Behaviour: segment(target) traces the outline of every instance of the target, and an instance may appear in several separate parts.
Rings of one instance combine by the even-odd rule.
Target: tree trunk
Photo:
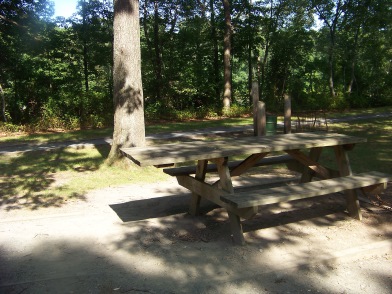
[[[2,119],[5,123],[7,121],[5,113],[5,97],[1,84],[0,86],[0,95],[2,99],[2,109],[1,116],[2,114]]]
[[[219,101],[220,97],[219,68],[219,53],[217,35],[216,24],[215,15],[214,4],[214,0],[210,0],[211,22],[211,31],[213,46],[213,67],[214,83],[215,97],[216,101]]]
[[[84,77],[85,91],[88,92],[89,90],[89,86],[88,67],[88,53],[87,34],[87,29],[86,16],[87,18],[86,4],[85,0],[83,0],[82,5],[82,25],[83,51],[83,59],[84,73]]]
[[[232,92],[231,70],[231,66],[230,62],[231,58],[231,39],[232,31],[231,22],[230,5],[229,0],[221,0],[223,1],[225,20],[224,48],[224,83],[223,106],[223,110],[227,110],[230,108]]]
[[[335,97],[336,95],[334,87],[334,53],[335,47],[334,38],[334,34],[333,36],[331,31],[331,39],[332,39],[329,50],[328,64],[329,66],[329,86],[331,97]]]
[[[141,72],[141,59],[140,42],[139,19],[139,4],[138,0],[114,0],[114,21],[113,25],[114,33],[114,50],[113,54],[114,66],[113,72],[114,102],[115,111],[114,118],[114,123],[113,144],[109,155],[108,162],[110,164],[121,157],[119,149],[123,147],[145,146],[145,134],[143,96]]]
[[[358,39],[360,30],[360,26],[358,26],[355,33],[354,41],[354,45],[352,49],[351,71],[351,75],[349,85],[348,83],[347,91],[348,95],[351,95],[355,79],[355,68],[357,52],[358,43]]]
[[[252,29],[251,25],[252,1],[250,0],[251,1],[248,0],[246,4],[248,5],[248,16],[247,14],[248,22],[248,72],[248,90],[250,94],[249,96],[250,100],[249,101],[251,106],[253,103],[253,98],[251,92],[252,92],[253,74],[252,54],[253,40]]]
[[[159,5],[158,1],[154,1],[154,40],[155,62],[155,70],[156,82],[155,80],[156,86],[156,97],[157,101],[161,101],[162,95],[161,96],[162,82],[162,57],[160,40],[159,31],[159,14],[158,5]]]

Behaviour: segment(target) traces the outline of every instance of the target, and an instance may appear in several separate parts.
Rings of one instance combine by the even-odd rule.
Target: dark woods
[[[259,81],[260,97],[271,111],[280,111],[284,93],[292,96],[293,108],[304,110],[392,105],[392,53],[391,6],[389,0],[318,0],[308,1],[278,0],[256,1],[187,0],[164,1],[140,0],[139,5],[143,85],[145,114],[147,118],[188,118],[196,116],[215,116],[221,114],[228,82],[231,90],[230,107],[233,111],[249,108],[249,91],[252,81]],[[57,128],[102,127],[113,123],[113,2],[109,0],[80,0],[76,12],[70,19],[53,18],[53,3],[47,0],[3,0],[0,4],[0,67],[1,111],[0,120],[15,124],[31,124],[41,128]],[[230,42],[230,79],[225,78],[224,57],[226,42]],[[230,6],[231,40],[224,39],[228,27],[223,5]]]

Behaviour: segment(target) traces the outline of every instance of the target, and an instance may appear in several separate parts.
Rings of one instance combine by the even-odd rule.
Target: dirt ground
[[[233,246],[226,212],[221,209],[211,209],[210,205],[203,203],[204,215],[193,217],[187,214],[190,194],[172,179],[166,182],[138,185],[129,185],[92,191],[84,200],[73,201],[61,207],[40,209],[34,211],[22,210],[0,211],[0,293],[392,293],[392,211],[362,202],[363,221],[359,222],[346,215],[343,195],[338,194],[276,205],[265,206],[256,217],[243,223],[246,246]],[[247,176],[234,184],[239,185],[244,181],[257,183],[271,181],[269,177]],[[382,196],[385,201],[392,201],[392,188]],[[281,180],[291,179],[296,175],[279,173]]]

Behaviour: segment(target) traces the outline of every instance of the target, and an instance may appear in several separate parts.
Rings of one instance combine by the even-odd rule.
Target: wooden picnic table
[[[139,166],[147,166],[166,167],[178,163],[191,162],[191,166],[169,168],[163,169],[166,173],[177,177],[178,183],[192,191],[192,199],[190,205],[190,214],[198,215],[201,196],[226,209],[228,213],[232,233],[235,243],[245,244],[240,218],[249,218],[257,214],[259,206],[273,203],[289,201],[345,191],[349,216],[361,220],[361,213],[355,188],[365,188],[367,193],[377,193],[386,187],[386,184],[392,177],[383,173],[373,172],[353,175],[347,153],[358,143],[364,143],[367,139],[336,133],[297,133],[291,134],[257,137],[225,138],[217,140],[201,140],[158,145],[154,146],[127,148],[122,148],[121,152]],[[291,162],[291,166],[302,173],[300,183],[292,186],[287,185],[274,188],[265,188],[239,193],[235,193],[232,181],[233,177],[241,175],[252,167],[265,164],[282,163],[281,156],[273,157],[267,157],[270,153],[281,152],[286,153],[283,162]],[[333,170],[322,165],[318,162],[322,151],[326,147],[334,149],[338,170]],[[205,178],[208,172],[217,172],[219,177],[218,181],[214,183],[206,183]],[[244,160],[233,161],[232,157],[248,155]],[[319,179],[312,182],[313,177]]]

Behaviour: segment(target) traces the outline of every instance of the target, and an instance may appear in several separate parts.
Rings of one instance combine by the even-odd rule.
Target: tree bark
[[[141,70],[141,60],[139,18],[139,4],[138,0],[114,0],[114,22],[113,26],[114,32],[114,50],[113,55],[114,67],[113,71],[114,103],[115,110],[114,119],[114,130],[112,147],[108,159],[109,165],[121,157],[119,149],[123,147],[128,147],[145,146],[145,140],[144,109]]]
[[[231,70],[231,63],[230,65],[231,57],[231,39],[232,31],[231,20],[230,5],[229,0],[221,0],[223,1],[225,20],[224,48],[224,82],[223,105],[223,109],[227,111],[230,107],[232,96],[232,91]]]
[[[85,0],[83,0],[82,5],[82,28],[83,48],[83,59],[84,73],[84,77],[85,91],[88,92],[89,90],[89,83],[88,62],[88,54],[87,33],[87,20],[86,22],[87,15],[86,4]]]
[[[356,29],[354,40],[354,45],[352,49],[351,71],[351,75],[349,85],[348,83],[347,91],[348,95],[351,95],[355,79],[355,67],[357,54],[358,42],[359,34],[360,30],[360,26],[359,25]]]
[[[250,94],[249,96],[250,100],[249,101],[251,106],[253,103],[253,98],[251,92],[252,92],[253,74],[253,66],[252,61],[253,57],[252,55],[253,39],[251,21],[252,6],[252,2],[253,1],[249,0],[245,3],[248,7],[248,16],[247,14],[248,22],[248,72],[248,90]]]
[[[219,66],[219,55],[218,44],[217,33],[215,15],[214,4],[214,0],[210,0],[211,25],[211,31],[213,46],[213,64],[214,86],[215,96],[216,101],[219,101],[220,97]]]
[[[336,94],[334,86],[334,61],[335,41],[335,29],[330,28],[330,38],[331,38],[328,56],[329,74],[329,84],[331,98],[336,96]]]
[[[2,119],[5,123],[7,120],[5,113],[5,105],[6,107],[5,101],[5,97],[1,84],[0,85],[0,95],[2,99],[2,113],[1,111]]]
[[[315,6],[316,11],[319,16],[324,22],[327,26],[329,28],[330,42],[328,50],[328,58],[329,76],[328,83],[331,97],[335,97],[336,95],[334,80],[334,66],[335,46],[335,42],[337,27],[340,18],[344,11],[344,8],[346,4],[346,1],[339,0],[337,1],[334,14],[328,18],[327,12],[329,11],[324,11],[321,7]]]
[[[157,101],[161,101],[162,95],[161,96],[162,82],[162,57],[160,40],[159,29],[159,18],[158,1],[154,1],[154,42],[155,60],[156,90],[156,97]]]

